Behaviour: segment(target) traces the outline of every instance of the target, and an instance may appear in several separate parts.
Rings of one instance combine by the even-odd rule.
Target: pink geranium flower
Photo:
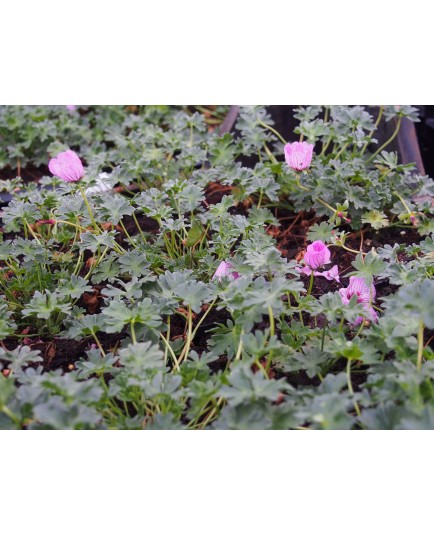
[[[77,107],[76,105],[66,105],[67,110],[71,112],[75,112]]]
[[[222,261],[219,265],[217,269],[212,278],[212,280],[216,279],[220,280],[223,277],[231,277],[236,280],[239,276],[238,272],[232,271],[233,267],[231,263],[224,261]]]
[[[303,259],[306,265],[313,270],[315,270],[330,262],[331,254],[329,249],[325,243],[319,240],[318,240],[307,246],[307,249]]]
[[[313,153],[314,145],[306,142],[296,142],[292,143],[285,144],[284,150],[286,163],[287,163],[289,167],[297,171],[301,171],[309,167],[311,163]]]
[[[322,272],[318,272],[317,269],[322,267],[326,264],[330,263],[331,254],[329,249],[325,243],[318,240],[307,246],[307,249],[303,259],[305,263],[305,266],[297,271],[309,276],[313,273],[312,275],[324,277],[328,280],[335,280],[340,283],[338,267],[339,266],[335,265],[330,269]]]
[[[67,182],[78,182],[84,175],[84,169],[81,160],[75,152],[70,150],[59,153],[56,158],[51,159],[48,166],[51,173],[54,175]]]
[[[320,276],[325,277],[328,281],[334,280],[338,282],[339,284],[340,280],[339,273],[337,264],[336,266],[335,264],[331,269],[328,270],[323,272],[319,272],[315,271],[314,274],[316,276]]]
[[[355,295],[357,296],[357,303],[361,303],[367,314],[367,317],[372,321],[377,322],[378,316],[375,310],[373,309],[372,304],[376,296],[375,286],[372,284],[368,286],[363,278],[352,276],[349,283],[348,287],[339,289],[339,293],[341,297],[343,304],[348,304],[352,297]],[[365,319],[361,316],[356,318],[355,324],[359,324]]]

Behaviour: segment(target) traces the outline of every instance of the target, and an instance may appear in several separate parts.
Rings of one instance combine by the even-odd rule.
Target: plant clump
[[[241,107],[233,133],[219,132],[228,106],[67,106],[5,106],[0,108],[0,429],[434,429],[434,260],[433,179],[418,174],[413,164],[402,164],[392,145],[404,117],[416,122],[418,110],[411,106],[379,106],[372,113],[361,106],[305,106],[293,111],[300,124],[288,141],[277,131],[266,106]],[[394,124],[389,139],[379,139],[378,130],[383,123]]]

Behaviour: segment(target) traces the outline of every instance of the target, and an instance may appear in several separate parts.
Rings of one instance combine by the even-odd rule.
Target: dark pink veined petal
[[[321,241],[316,241],[306,247],[307,249],[303,259],[306,265],[315,270],[330,262],[331,254],[329,249],[326,244]]]
[[[339,293],[343,304],[348,304],[352,297],[355,295],[357,296],[357,302],[363,305],[364,310],[365,309],[367,318],[373,322],[378,322],[378,316],[376,310],[371,306],[376,296],[375,286],[373,284],[367,285],[364,279],[356,276],[351,276],[348,287],[339,289]],[[355,324],[359,324],[365,319],[361,316],[356,318]]]

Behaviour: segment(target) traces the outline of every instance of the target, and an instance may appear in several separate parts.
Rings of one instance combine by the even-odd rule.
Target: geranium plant
[[[300,124],[288,140],[276,129],[267,107],[242,107],[233,133],[220,133],[227,106],[102,106],[2,107],[0,108],[0,189],[12,197],[1,205],[0,264],[0,429],[389,429],[434,428],[434,293],[433,180],[417,173],[413,164],[403,164],[392,146],[404,117],[416,122],[418,109],[412,106],[378,106],[372,111],[360,106],[307,106],[293,110]],[[380,139],[376,131],[384,121],[395,124],[389,139]]]

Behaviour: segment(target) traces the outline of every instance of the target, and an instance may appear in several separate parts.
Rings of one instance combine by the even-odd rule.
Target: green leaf
[[[387,265],[381,259],[376,253],[370,252],[365,256],[360,253],[357,255],[356,260],[352,262],[352,266],[357,269],[356,271],[349,273],[348,276],[354,276],[361,277],[365,279],[368,285],[372,284],[374,276],[379,274],[384,271]]]
[[[188,247],[193,247],[198,243],[200,242],[205,233],[205,230],[203,226],[199,222],[195,221],[189,231],[185,240],[185,245]]]

